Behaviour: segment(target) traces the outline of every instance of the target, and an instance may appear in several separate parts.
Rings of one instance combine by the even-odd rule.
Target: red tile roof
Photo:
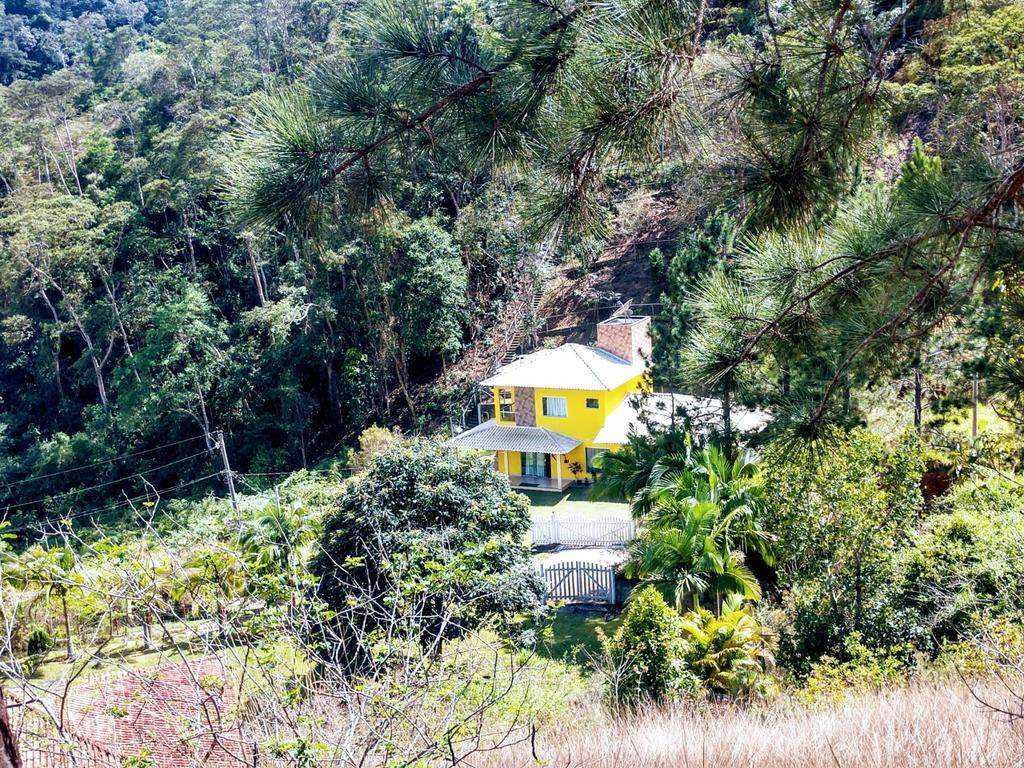
[[[232,673],[219,658],[212,658],[168,664],[150,669],[126,671],[115,675],[84,679],[74,685],[67,706],[67,728],[78,737],[125,758],[146,756],[154,768],[221,768],[235,768],[251,764],[246,758],[250,752],[241,741],[234,725],[234,708],[237,702]]]

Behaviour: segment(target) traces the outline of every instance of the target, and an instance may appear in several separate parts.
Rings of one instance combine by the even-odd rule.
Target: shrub
[[[1013,480],[986,478],[958,484],[939,504],[937,513],[931,517],[902,556],[904,572],[899,599],[917,614],[919,622],[928,629],[927,637],[939,645],[970,638],[980,630],[984,617],[1014,616],[1024,611],[1024,573],[1019,565],[1024,561],[1024,502]]]
[[[683,661],[688,649],[682,637],[681,617],[667,604],[656,588],[647,586],[634,593],[625,614],[623,622],[612,639],[604,639],[607,670],[606,693],[610,702],[616,706],[632,707],[647,701],[663,701],[696,694],[699,689],[696,678],[687,672]]]
[[[771,687],[770,671],[774,665],[773,636],[755,617],[751,606],[743,605],[738,595],[732,595],[724,602],[720,616],[704,609],[698,609],[682,616],[681,626],[687,645],[685,663],[689,670],[709,692],[737,696],[768,693]]]
[[[54,647],[54,641],[49,632],[43,625],[37,625],[32,628],[27,637],[26,642],[26,649],[29,656],[42,656],[49,652]]]
[[[777,539],[778,586],[785,592],[783,603],[791,618],[780,637],[780,660],[800,673],[808,672],[812,663],[825,654],[834,652],[852,632],[860,632],[866,645],[877,649],[907,642],[918,630],[911,615],[898,601],[899,550],[908,543],[918,517],[924,512],[920,483],[924,455],[916,437],[909,434],[892,445],[863,429],[849,433],[833,435],[821,449],[801,451],[770,450],[765,463],[767,506],[764,525]]]
[[[361,471],[367,468],[375,458],[393,446],[401,440],[401,433],[385,427],[369,426],[358,437],[359,449],[350,457],[350,467],[355,471]]]
[[[798,698],[811,703],[817,702],[828,703],[836,702],[853,695],[877,691],[889,685],[900,683],[906,676],[913,658],[912,649],[908,645],[882,651],[874,650],[863,644],[861,636],[856,632],[847,637],[842,650],[843,662],[828,654],[815,662],[803,688],[798,692]]]
[[[378,630],[385,630],[390,641],[405,638],[427,644],[459,635],[487,621],[508,632],[518,627],[523,617],[537,618],[542,610],[544,586],[532,566],[524,538],[529,526],[528,499],[510,489],[508,481],[478,456],[423,440],[397,442],[373,458],[365,472],[352,479],[330,502],[316,554],[309,565],[317,580],[316,593],[339,618],[333,643],[348,644],[347,653],[354,658],[367,649],[366,644]],[[352,636],[354,627],[359,627],[359,638]]]

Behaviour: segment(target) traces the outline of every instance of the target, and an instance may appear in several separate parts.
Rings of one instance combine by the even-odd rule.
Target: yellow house
[[[449,445],[493,452],[497,469],[508,476],[513,487],[561,492],[576,481],[592,478],[595,457],[626,444],[631,433],[645,434],[651,426],[667,427],[675,421],[698,434],[722,424],[722,401],[674,393],[650,393],[647,369],[651,354],[650,318],[617,317],[598,323],[596,345],[589,346],[571,343],[537,351],[512,361],[481,382],[492,402],[494,417],[450,439]],[[764,411],[732,409],[732,428],[739,432],[759,430],[770,419]]]
[[[492,398],[495,417],[451,439],[450,445],[494,451],[497,468],[509,477],[514,487],[561,491],[575,481],[591,476],[595,456],[625,444],[629,430],[638,419],[635,396],[642,396],[651,349],[650,318],[614,318],[597,324],[597,345],[564,344],[555,348],[539,350],[505,365],[480,383]]]

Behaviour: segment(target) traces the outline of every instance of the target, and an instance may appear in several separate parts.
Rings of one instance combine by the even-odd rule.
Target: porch
[[[547,477],[534,476],[515,474],[508,474],[509,482],[513,489],[561,493],[568,489],[573,483],[575,479],[569,478]]]

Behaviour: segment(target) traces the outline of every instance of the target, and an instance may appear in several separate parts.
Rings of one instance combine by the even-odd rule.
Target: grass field
[[[629,506],[624,502],[614,501],[594,500],[590,498],[591,488],[584,486],[571,488],[568,492],[562,494],[534,491],[520,491],[530,499],[531,513],[571,513],[577,515],[597,517],[628,514]]]
[[[598,611],[588,611],[571,608],[562,608],[556,614],[552,623],[551,633],[542,644],[538,652],[551,658],[578,665],[585,669],[600,652],[599,630],[609,636],[613,635],[621,622],[621,617]]]
[[[1009,721],[976,701],[975,694],[994,703],[1005,702],[1009,694],[996,680],[969,688],[957,679],[935,683],[913,684],[847,699],[828,706],[804,707],[784,699],[760,706],[712,705],[702,709],[688,707],[650,708],[617,717],[606,711],[583,711],[539,732],[532,743],[498,750],[473,764],[489,768],[544,765],[598,768],[909,768],[1017,768],[1024,763],[1024,729],[1020,720]]]

